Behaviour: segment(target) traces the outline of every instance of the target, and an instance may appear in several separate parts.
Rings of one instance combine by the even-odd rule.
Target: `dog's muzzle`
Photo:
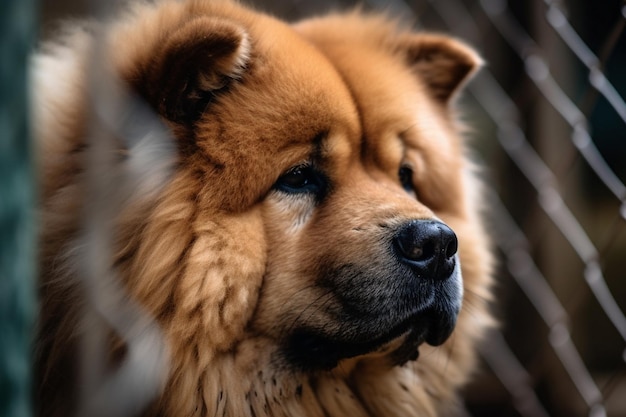
[[[379,256],[370,257],[367,262],[330,262],[322,272],[318,282],[324,292],[319,306],[306,308],[319,314],[325,320],[306,322],[311,315],[300,315],[301,320],[286,338],[284,353],[291,362],[304,369],[331,369],[342,359],[388,349],[393,363],[400,364],[417,358],[419,345],[426,343],[433,346],[441,345],[449,338],[454,328],[462,305],[463,289],[457,236],[446,224],[432,219],[412,219],[384,232],[388,233]]]

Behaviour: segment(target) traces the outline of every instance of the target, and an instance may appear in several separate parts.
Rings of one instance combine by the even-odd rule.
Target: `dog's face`
[[[269,255],[263,290],[255,325],[279,340],[286,359],[305,368],[332,368],[342,359],[378,350],[394,339],[403,338],[388,354],[393,365],[417,358],[417,346],[424,341],[432,345],[442,344],[453,330],[462,302],[463,289],[457,235],[441,218],[463,219],[462,181],[464,166],[460,141],[446,111],[447,100],[461,81],[473,70],[479,61],[471,52],[442,38],[417,37],[395,41],[387,50],[375,51],[376,38],[346,36],[346,25],[355,24],[347,33],[366,29],[361,21],[345,19],[335,22],[331,19],[302,23],[298,29],[322,50],[350,92],[350,100],[340,104],[358,115],[357,128],[339,129],[328,125],[291,164],[287,164],[263,205],[268,229]],[[444,79],[438,92],[426,77],[420,79],[420,59],[433,59],[433,66],[441,65],[437,58],[455,60],[456,78]],[[347,111],[324,106],[330,115]],[[417,50],[426,51],[426,57],[416,59]],[[334,86],[321,94],[337,95]]]
[[[196,179],[195,199],[208,221],[216,224],[223,243],[219,258],[235,264],[225,290],[229,295],[217,300],[223,310],[236,309],[222,325],[259,334],[276,342],[276,358],[301,369],[330,369],[341,360],[375,351],[401,337],[391,352],[392,365],[416,358],[419,343],[442,344],[451,333],[461,306],[463,291],[457,236],[442,218],[463,218],[464,198],[462,191],[463,164],[461,144],[447,110],[447,102],[458,86],[476,66],[479,60],[465,47],[440,37],[411,36],[387,39],[392,33],[347,37],[330,20],[300,24],[298,36],[292,29],[261,17],[248,27],[200,17],[174,29],[169,41],[161,46],[153,65],[141,68],[136,87],[172,124],[180,142],[182,176]],[[353,19],[357,33],[382,22]],[[252,302],[244,306],[228,307],[240,297]],[[184,61],[189,64],[180,70],[175,66]]]

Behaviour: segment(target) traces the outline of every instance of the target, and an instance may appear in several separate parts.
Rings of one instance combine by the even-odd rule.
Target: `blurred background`
[[[366,0],[360,3],[365,9],[384,10],[402,18],[419,29],[449,33],[465,40],[479,50],[487,65],[471,83],[461,101],[464,119],[472,129],[471,144],[474,158],[485,168],[481,171],[489,190],[484,206],[499,258],[494,311],[502,326],[489,336],[481,352],[484,363],[465,394],[468,416],[626,416],[626,185],[626,3],[618,0],[555,1],[547,0],[514,1],[498,0]],[[355,1],[254,0],[249,2],[258,8],[288,20],[354,7]],[[50,0],[33,7],[35,28],[44,38],[52,27],[50,23],[60,17],[93,15],[97,1]],[[0,129],[8,129],[8,120],[0,119]],[[0,211],[0,221],[6,221],[6,211]]]

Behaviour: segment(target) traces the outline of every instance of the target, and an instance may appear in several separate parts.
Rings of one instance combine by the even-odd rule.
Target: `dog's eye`
[[[290,169],[279,178],[275,185],[275,188],[280,191],[287,193],[313,193],[317,194],[321,193],[325,183],[323,175],[312,167],[308,165],[299,165]]]
[[[408,165],[404,165],[400,167],[398,173],[399,179],[402,186],[407,192],[416,192],[413,183],[413,170]]]

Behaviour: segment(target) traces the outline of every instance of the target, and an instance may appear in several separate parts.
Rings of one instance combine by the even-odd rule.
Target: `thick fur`
[[[141,203],[141,212],[122,215],[114,224],[116,246],[112,260],[128,294],[151,314],[162,328],[171,356],[162,391],[144,415],[175,416],[352,416],[432,416],[452,413],[459,404],[457,394],[475,367],[475,347],[490,322],[488,311],[491,257],[479,214],[481,197],[453,109],[455,96],[481,63],[472,49],[446,36],[410,33],[385,18],[354,12],[304,21],[291,26],[232,2],[213,0],[141,2],[99,29],[106,35],[102,62],[110,65],[129,90],[143,98],[173,132],[178,158],[172,178],[159,195]],[[81,296],[73,252],[80,234],[82,210],[85,206],[86,137],[91,119],[87,98],[88,63],[94,43],[92,27],[72,25],[60,39],[46,46],[33,60],[33,97],[41,166],[41,312],[38,342],[36,398],[40,416],[66,416],[75,413],[80,372],[77,365]],[[403,334],[352,354],[339,349],[341,355],[327,360],[312,346],[299,348],[298,335],[313,329],[339,345],[383,332],[396,316],[385,312],[401,310],[394,304],[404,289],[386,284],[395,280],[397,259],[388,249],[395,227],[413,219],[439,219],[451,227],[459,238],[458,260],[463,276],[463,303],[454,332],[442,346],[419,345],[419,359],[412,354],[395,361],[393,354],[406,343]],[[302,164],[315,167],[319,184],[293,193],[285,185],[285,173]],[[397,173],[403,165],[412,168],[411,187],[403,187]],[[311,357],[311,367],[300,356]]]

